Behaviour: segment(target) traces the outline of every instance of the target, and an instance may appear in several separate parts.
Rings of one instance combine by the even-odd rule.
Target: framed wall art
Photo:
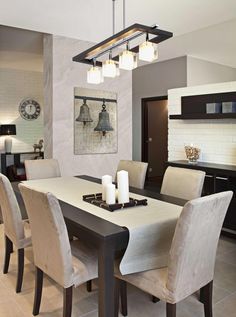
[[[117,152],[117,94],[113,92],[84,88],[75,87],[74,92],[74,154],[78,155],[85,154],[92,154],[115,153]]]

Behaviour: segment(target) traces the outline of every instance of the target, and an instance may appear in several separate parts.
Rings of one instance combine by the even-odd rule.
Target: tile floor
[[[18,294],[15,293],[16,272],[16,256],[15,251],[12,256],[9,273],[5,275],[2,274],[2,267],[4,251],[3,238],[3,228],[0,224],[0,317],[28,317],[32,316],[33,291],[34,287],[34,269],[33,265],[26,261],[24,279],[22,293]],[[236,240],[234,240],[222,237],[219,244],[216,266],[214,289],[214,317],[236,317]],[[133,317],[155,317],[165,317],[165,304],[161,302],[154,304],[150,301],[150,297],[146,294],[133,287],[129,287],[128,292],[128,316]],[[48,278],[44,278],[44,285],[40,316],[47,317],[62,317],[62,292],[60,288]],[[97,295],[96,284],[92,293],[87,293],[84,285],[74,290],[73,305],[73,317],[93,317],[98,316],[97,307]],[[198,300],[195,294],[181,303],[177,307],[177,317],[204,317],[203,306]]]

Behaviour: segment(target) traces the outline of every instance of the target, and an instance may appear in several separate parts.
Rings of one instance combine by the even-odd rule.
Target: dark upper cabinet
[[[207,113],[206,106],[207,103],[215,103],[232,102],[236,102],[236,92],[226,92],[228,93],[223,93],[207,94],[201,95],[181,96],[181,115],[170,115],[169,119],[215,119],[232,118],[236,118],[236,113]]]

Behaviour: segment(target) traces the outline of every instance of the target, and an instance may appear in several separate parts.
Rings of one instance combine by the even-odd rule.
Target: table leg
[[[98,260],[98,276],[99,286],[98,290],[99,296],[99,312],[98,317],[113,317],[115,312],[114,309],[115,304],[114,300],[115,294],[114,266],[114,247],[113,243],[104,241],[99,249]]]
[[[214,173],[213,178],[213,193],[216,193],[216,176]]]
[[[20,154],[15,154],[14,157],[14,165],[20,165],[21,161],[20,160]]]
[[[5,175],[6,175],[6,155],[7,154],[3,153],[1,155],[1,173]]]

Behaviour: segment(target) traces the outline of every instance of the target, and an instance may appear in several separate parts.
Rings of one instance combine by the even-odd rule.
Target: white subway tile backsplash
[[[173,160],[186,159],[184,149],[184,145],[191,143],[201,148],[201,160],[207,162],[212,162],[226,164],[232,164],[236,165],[236,119],[215,120],[211,119],[212,120],[168,120],[168,160]],[[226,83],[215,84],[200,86],[179,88],[177,89],[172,89],[168,91],[168,108],[169,114],[181,114],[181,96],[195,95],[236,91],[236,82],[228,82]]]
[[[0,69],[0,124],[16,124],[16,129],[17,135],[13,137],[13,141],[12,152],[22,152],[33,151],[33,144],[43,137],[43,73],[37,72],[9,69]],[[20,102],[26,98],[33,98],[38,101],[41,106],[41,113],[38,119],[30,121],[24,120],[20,115],[18,110]],[[3,135],[0,139],[0,152],[4,152],[4,138]]]

